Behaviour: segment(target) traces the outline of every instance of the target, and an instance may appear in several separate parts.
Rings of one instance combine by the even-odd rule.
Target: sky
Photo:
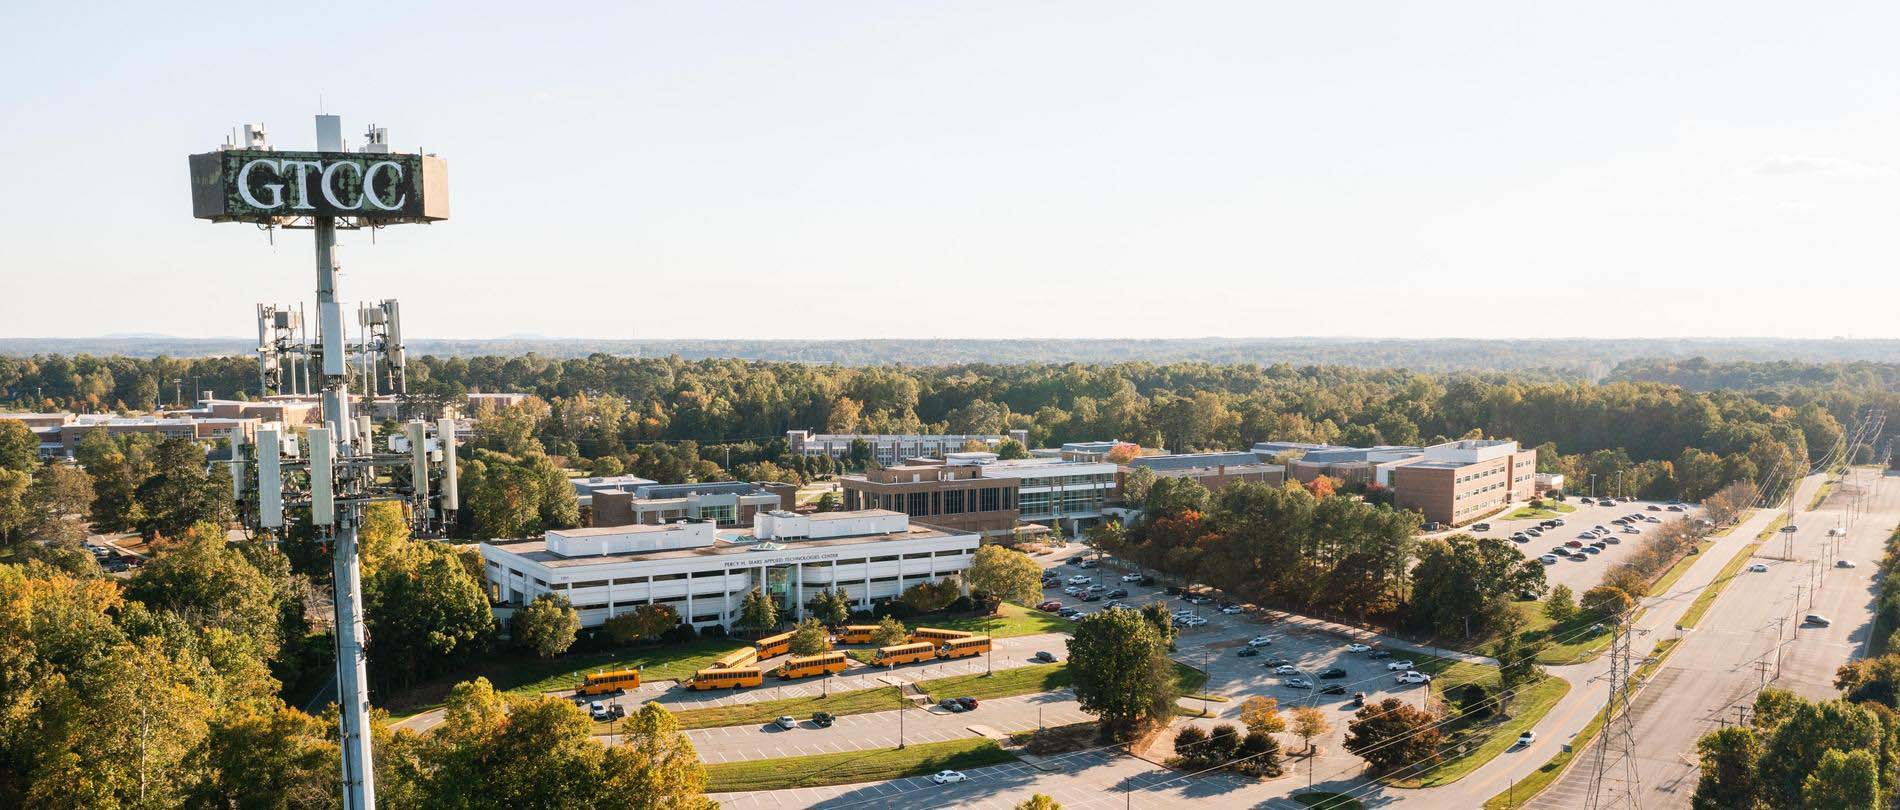
[[[406,333],[417,337],[760,338],[1351,336],[1430,337],[1707,336],[1898,337],[1900,207],[1900,4],[1871,2],[1447,3],[792,2],[309,4],[78,3],[8,0],[0,15],[0,336],[48,337],[150,332],[193,337],[254,334],[253,304],[312,298],[310,234],[192,220],[185,156],[214,149],[237,124],[262,121],[280,149],[312,148],[314,113],[340,114],[352,142],[373,122],[401,149],[434,152],[449,161],[450,220],[343,236],[344,299],[401,299]]]

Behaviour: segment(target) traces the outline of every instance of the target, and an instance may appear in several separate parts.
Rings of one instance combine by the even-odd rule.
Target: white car
[[[1245,609],[1237,605],[1233,605],[1221,609],[1220,612],[1224,615],[1235,615],[1243,613]]]
[[[1073,585],[1063,587],[1063,593],[1067,595],[1075,596],[1083,594],[1085,592],[1083,588]]]
[[[960,771],[952,770],[944,770],[934,774],[930,777],[933,782],[940,785],[962,782],[966,780],[967,776]]]
[[[1540,562],[1547,565],[1555,565],[1558,561],[1558,557],[1551,554],[1546,554],[1539,557]]]
[[[1084,575],[1077,575],[1069,577],[1066,582],[1071,585],[1086,585],[1094,581],[1091,577]]]
[[[1516,745],[1521,746],[1527,746],[1533,743],[1537,737],[1535,731],[1524,731],[1517,739]]]
[[[1409,660],[1401,660],[1388,663],[1386,668],[1390,671],[1401,672],[1414,669],[1415,663]]]
[[[597,721],[604,721],[610,718],[610,712],[604,703],[600,701],[594,701],[589,704],[589,712],[592,718]]]
[[[1297,675],[1299,672],[1298,668],[1292,665],[1282,665],[1276,667],[1273,671],[1275,675]]]
[[[1252,638],[1247,642],[1247,646],[1254,647],[1261,647],[1273,644],[1273,639],[1268,636],[1262,635]]]
[[[1397,677],[1397,682],[1403,684],[1425,684],[1430,683],[1431,679],[1429,675],[1414,671],[1401,672]]]
[[[1142,575],[1138,573],[1131,573],[1123,575],[1120,579],[1122,582],[1131,583],[1138,582],[1142,579]]]
[[[1370,652],[1373,648],[1368,645],[1360,643],[1355,643],[1347,646],[1345,651],[1352,653],[1361,653]]]
[[[1312,688],[1312,682],[1302,677],[1293,677],[1287,679],[1283,682],[1283,686],[1290,688],[1303,689],[1308,689]]]
[[[1764,573],[1768,571],[1768,568],[1765,564],[1758,563],[1748,566],[1748,572]]]
[[[1190,617],[1184,620],[1184,623],[1192,627],[1196,627],[1203,626],[1209,623],[1209,620],[1203,617]]]
[[[775,720],[775,724],[782,729],[790,730],[796,727],[796,720],[792,717],[788,715],[779,717]]]

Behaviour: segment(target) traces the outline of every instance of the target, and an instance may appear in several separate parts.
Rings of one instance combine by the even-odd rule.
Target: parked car
[[[796,728],[796,720],[788,715],[777,717],[774,722],[780,729],[790,730]]]
[[[1084,559],[1077,562],[1076,565],[1079,568],[1088,569],[1096,567],[1098,565],[1097,561],[1090,559]]]
[[[589,704],[589,715],[596,721],[605,721],[611,718],[612,714],[605,703],[601,701],[594,701]]]
[[[945,698],[939,701],[939,707],[949,712],[958,713],[965,711],[965,707],[955,698]]]
[[[1130,592],[1126,589],[1122,588],[1116,588],[1106,592],[1105,596],[1112,599],[1124,598],[1129,596]]]
[[[1335,684],[1331,684],[1319,690],[1319,694],[1326,695],[1340,695],[1345,694],[1346,690],[1343,685]]]
[[[1662,511],[1662,507],[1658,505],[1652,504],[1646,507],[1648,511]]]
[[[1084,586],[1093,582],[1092,578],[1085,575],[1077,575],[1068,577],[1067,584],[1072,585],[1079,585]]]
[[[1311,689],[1313,685],[1311,681],[1301,677],[1294,677],[1284,680],[1283,685],[1288,688],[1301,689]]]
[[[1109,589],[1105,586],[1097,583],[1093,583],[1086,586],[1085,590],[1092,593],[1103,593]]]
[[[1091,592],[1083,594],[1080,598],[1082,602],[1094,602],[1102,600],[1103,596],[1099,593]]]
[[[1347,672],[1340,668],[1334,667],[1321,671],[1317,677],[1323,680],[1343,678],[1347,676]]]
[[[1580,552],[1569,554],[1569,560],[1577,562],[1584,562],[1589,560],[1589,555]]]
[[[1351,705],[1355,708],[1359,708],[1365,706],[1367,699],[1366,693],[1362,691],[1354,693]]]
[[[954,700],[966,711],[975,711],[979,706],[979,701],[972,697],[959,697]]]
[[[1666,507],[1666,511],[1675,512],[1680,512],[1684,511],[1683,507],[1673,504]]]
[[[1245,612],[1245,608],[1236,605],[1221,608],[1220,612],[1224,615],[1237,615]]]
[[[1298,674],[1299,670],[1295,666],[1289,665],[1281,665],[1275,667],[1273,671],[1275,675],[1293,675]]]
[[[1143,586],[1151,586],[1157,583],[1156,578],[1150,575],[1143,575],[1137,583]]]
[[[1580,497],[1579,499],[1582,504],[1589,505],[1595,505],[1595,500],[1590,497]]]
[[[944,770],[934,774],[930,777],[933,782],[940,785],[962,782],[968,778],[962,772],[953,770]]]
[[[1431,680],[1431,676],[1415,671],[1408,671],[1397,674],[1397,682],[1403,684],[1428,684]]]
[[[1388,650],[1373,650],[1367,657],[1371,659],[1381,659],[1390,658],[1395,654]]]
[[[1560,561],[1556,555],[1548,554],[1539,556],[1539,561],[1544,564],[1551,565],[1555,564]]]
[[[1386,668],[1390,671],[1404,671],[1413,669],[1415,666],[1414,662],[1410,660],[1400,660],[1387,663]]]
[[[1238,650],[1237,657],[1253,657],[1260,654],[1259,648],[1251,647],[1243,647]]]
[[[1593,544],[1593,545],[1585,547],[1580,551],[1589,554],[1600,554],[1603,550],[1601,546]]]
[[[1262,647],[1270,645],[1274,642],[1270,636],[1260,635],[1251,639],[1246,643],[1250,647]]]
[[[1580,540],[1565,541],[1565,547],[1574,549],[1582,547],[1583,542]]]
[[[1513,534],[1509,537],[1512,541],[1520,543],[1526,543],[1530,541],[1531,537],[1523,532],[1520,531]]]
[[[1489,531],[1493,527],[1487,522],[1480,522],[1472,525],[1471,528],[1474,531]]]
[[[1062,591],[1065,595],[1078,596],[1084,593],[1084,589],[1078,586],[1071,585],[1063,588]]]
[[[1184,593],[1184,589],[1180,586],[1171,585],[1166,587],[1165,592],[1171,596],[1177,596]]]
[[[811,722],[815,727],[826,728],[831,727],[835,719],[831,713],[822,711],[813,713],[811,717]]]
[[[1058,660],[1052,653],[1045,651],[1037,651],[1029,660],[1041,663],[1053,663]]]
[[[1039,604],[1037,609],[1047,612],[1052,612],[1060,610],[1062,606],[1061,601],[1050,600]]]
[[[1372,647],[1362,643],[1354,643],[1349,645],[1345,648],[1347,652],[1354,653],[1363,653],[1372,651]]]
[[[1143,575],[1139,573],[1129,573],[1120,577],[1120,581],[1129,583],[1138,582],[1142,579]]]

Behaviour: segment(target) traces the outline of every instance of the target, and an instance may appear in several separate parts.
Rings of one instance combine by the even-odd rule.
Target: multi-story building
[[[647,483],[627,488],[595,489],[590,499],[591,526],[602,527],[633,525],[659,525],[684,519],[711,521],[719,527],[750,527],[760,512],[790,511],[796,508],[797,486],[788,484],[768,484],[728,481],[680,484]]]
[[[1322,475],[1349,485],[1379,484],[1388,485],[1385,474],[1391,465],[1413,459],[1421,454],[1421,448],[1410,446],[1381,446],[1362,448],[1290,442],[1261,442],[1254,445],[1253,452],[1265,461],[1287,456],[1286,475],[1302,483],[1307,483]]]
[[[204,441],[230,440],[237,436],[242,443],[250,441],[261,422],[255,418],[236,418],[161,416],[124,417],[108,415],[80,415],[64,414],[64,420],[53,425],[49,419],[36,419],[37,425],[30,428],[39,439],[39,453],[43,458],[73,457],[81,440],[90,432],[103,431],[114,436],[134,433],[150,433],[162,438],[180,438]],[[0,414],[0,419],[13,418],[12,414]]]
[[[835,587],[861,607],[897,597],[906,587],[959,574],[968,567],[981,539],[975,534],[910,523],[906,515],[886,510],[857,510],[803,515],[774,511],[759,515],[752,530],[720,530],[710,521],[689,521],[653,526],[638,525],[549,531],[543,539],[481,544],[487,589],[502,615],[548,592],[565,596],[577,608],[583,626],[597,626],[609,618],[645,604],[666,604],[694,626],[733,625],[748,591],[760,587],[777,601],[786,617],[800,617],[813,593]]]
[[[909,517],[951,530],[973,532],[986,536],[1010,534],[1018,524],[1017,496],[1020,482],[1016,479],[983,477],[981,465],[931,463],[897,465],[841,478],[843,507],[848,510],[878,508],[905,513]]]
[[[1396,506],[1420,511],[1428,521],[1459,526],[1496,513],[1515,500],[1527,500],[1535,495],[1536,450],[1520,448],[1514,440],[1459,440],[1425,448],[1414,458],[1390,468],[1390,480]]]
[[[948,454],[962,451],[974,441],[994,451],[1004,439],[1011,438],[1027,445],[1027,430],[1011,430],[1007,436],[966,434],[815,434],[808,430],[793,430],[786,433],[790,452],[812,457],[828,456],[836,460],[849,459],[854,442],[862,441],[868,446],[872,458],[881,466],[896,466],[914,458],[943,458]]]
[[[1217,491],[1234,481],[1253,481],[1277,486],[1286,480],[1286,468],[1280,465],[1266,463],[1252,451],[1220,452],[1144,456],[1131,459],[1122,470],[1121,475],[1134,468],[1147,468],[1160,477],[1191,478],[1211,491]]]
[[[1046,524],[1060,532],[1072,534],[1101,521],[1104,507],[1117,491],[1117,465],[1106,462],[1078,462],[1046,459],[996,460],[994,454],[982,453],[949,454],[946,465],[969,465],[978,467],[982,478],[1017,481],[1017,517],[1021,522]]]

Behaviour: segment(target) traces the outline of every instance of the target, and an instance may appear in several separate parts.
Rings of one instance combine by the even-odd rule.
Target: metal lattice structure
[[[1613,627],[1610,649],[1609,690],[1605,708],[1605,722],[1597,741],[1595,758],[1586,796],[1589,810],[1610,807],[1639,807],[1640,778],[1638,773],[1630,699],[1634,689],[1631,678],[1632,656],[1630,647],[1631,629],[1625,616]],[[1606,783],[1622,782],[1620,795],[1615,787],[1606,788]],[[1616,775],[1619,765],[1623,773]]]

